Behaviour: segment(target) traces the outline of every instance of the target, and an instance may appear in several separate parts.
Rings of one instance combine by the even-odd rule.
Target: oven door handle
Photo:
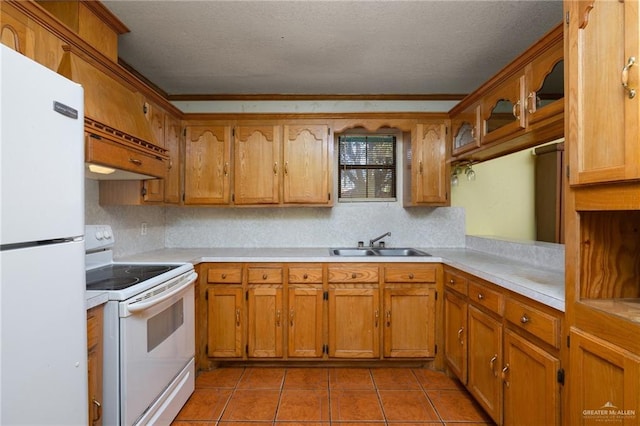
[[[178,286],[170,291],[161,293],[159,296],[151,298],[141,302],[138,302],[127,305],[126,308],[128,312],[134,314],[145,310],[161,302],[170,298],[179,293],[194,283],[197,277],[197,273],[190,273],[186,278],[185,283]]]

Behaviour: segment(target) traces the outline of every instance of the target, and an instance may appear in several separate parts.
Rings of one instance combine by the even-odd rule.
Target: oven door
[[[195,352],[194,305],[194,283],[197,275],[192,272],[172,279],[174,285],[162,292],[152,289],[147,292],[150,296],[142,300],[121,302],[119,307],[120,315],[120,325],[121,425],[131,425],[137,423],[150,410],[154,409],[153,405],[163,392],[176,380],[183,369],[193,360]],[[185,401],[176,401],[178,411]],[[163,283],[160,287],[164,287],[168,283]]]

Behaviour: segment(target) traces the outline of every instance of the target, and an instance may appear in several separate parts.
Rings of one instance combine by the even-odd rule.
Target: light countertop
[[[321,248],[197,248],[163,249],[125,257],[117,261],[146,262],[189,262],[195,264],[206,262],[280,262],[284,263],[307,262],[338,262],[343,263],[354,262],[442,263],[471,274],[560,311],[565,312],[565,294],[564,271],[544,268],[524,261],[511,259],[470,249],[417,248],[433,255],[429,257],[357,257],[331,256],[327,247]]]

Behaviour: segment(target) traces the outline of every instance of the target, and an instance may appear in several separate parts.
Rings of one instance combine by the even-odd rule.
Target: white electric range
[[[114,425],[169,425],[194,390],[195,382],[195,305],[194,284],[197,276],[191,263],[174,263],[114,262],[113,254],[114,235],[109,225],[86,225],[85,259],[87,292],[107,292],[109,300],[105,306],[104,329],[103,402],[102,406],[103,424]]]

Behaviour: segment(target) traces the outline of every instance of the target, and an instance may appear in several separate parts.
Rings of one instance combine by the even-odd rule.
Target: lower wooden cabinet
[[[436,305],[435,298],[436,292],[435,285],[426,284],[418,285],[407,285],[399,284],[392,287],[385,286],[383,306],[384,324],[383,331],[384,357],[430,357],[435,356],[435,331]]]
[[[323,354],[323,305],[324,293],[321,285],[308,287],[299,287],[289,288],[288,337],[288,356],[295,358],[321,358]]]
[[[468,381],[467,385],[470,392],[496,423],[502,424],[502,382],[500,373],[502,362],[502,324],[492,317],[473,306],[469,306],[468,311],[469,343],[468,366]]]
[[[467,384],[467,349],[468,345],[467,315],[468,304],[463,298],[451,292],[446,291],[444,299],[444,357],[447,364],[452,373],[456,375],[462,384]]]
[[[560,366],[559,360],[538,346],[509,330],[505,330],[504,339],[504,366],[502,375],[504,394],[504,424],[524,426],[553,425],[560,425],[560,394],[556,376]]]
[[[283,328],[286,321],[283,311],[282,288],[275,288],[264,286],[251,286],[247,292],[248,327],[247,340],[247,354],[249,358],[273,358],[282,357],[283,353]]]
[[[582,424],[587,425],[610,424],[637,425],[640,419],[640,356],[573,327],[570,332],[570,389],[571,387],[569,414],[571,424]]]
[[[329,290],[329,340],[328,353],[331,358],[378,358],[380,351],[379,338],[380,334],[379,329],[381,321],[379,307],[379,290],[375,288],[361,288],[332,286]]]
[[[444,300],[444,356],[448,369],[457,376],[479,403],[497,424],[521,426],[562,425],[561,406],[562,384],[557,382],[563,375],[559,357],[561,324],[562,320],[561,314],[538,303],[493,286],[471,275],[446,267],[444,272],[446,289]]]
[[[239,358],[243,357],[242,338],[243,316],[243,291],[241,286],[221,286],[213,285],[208,288],[206,293],[207,309],[207,356],[211,357],[230,358]]]
[[[102,426],[103,382],[103,322],[104,304],[90,309],[87,313],[87,343],[88,365],[88,414],[89,424],[93,426]]]

